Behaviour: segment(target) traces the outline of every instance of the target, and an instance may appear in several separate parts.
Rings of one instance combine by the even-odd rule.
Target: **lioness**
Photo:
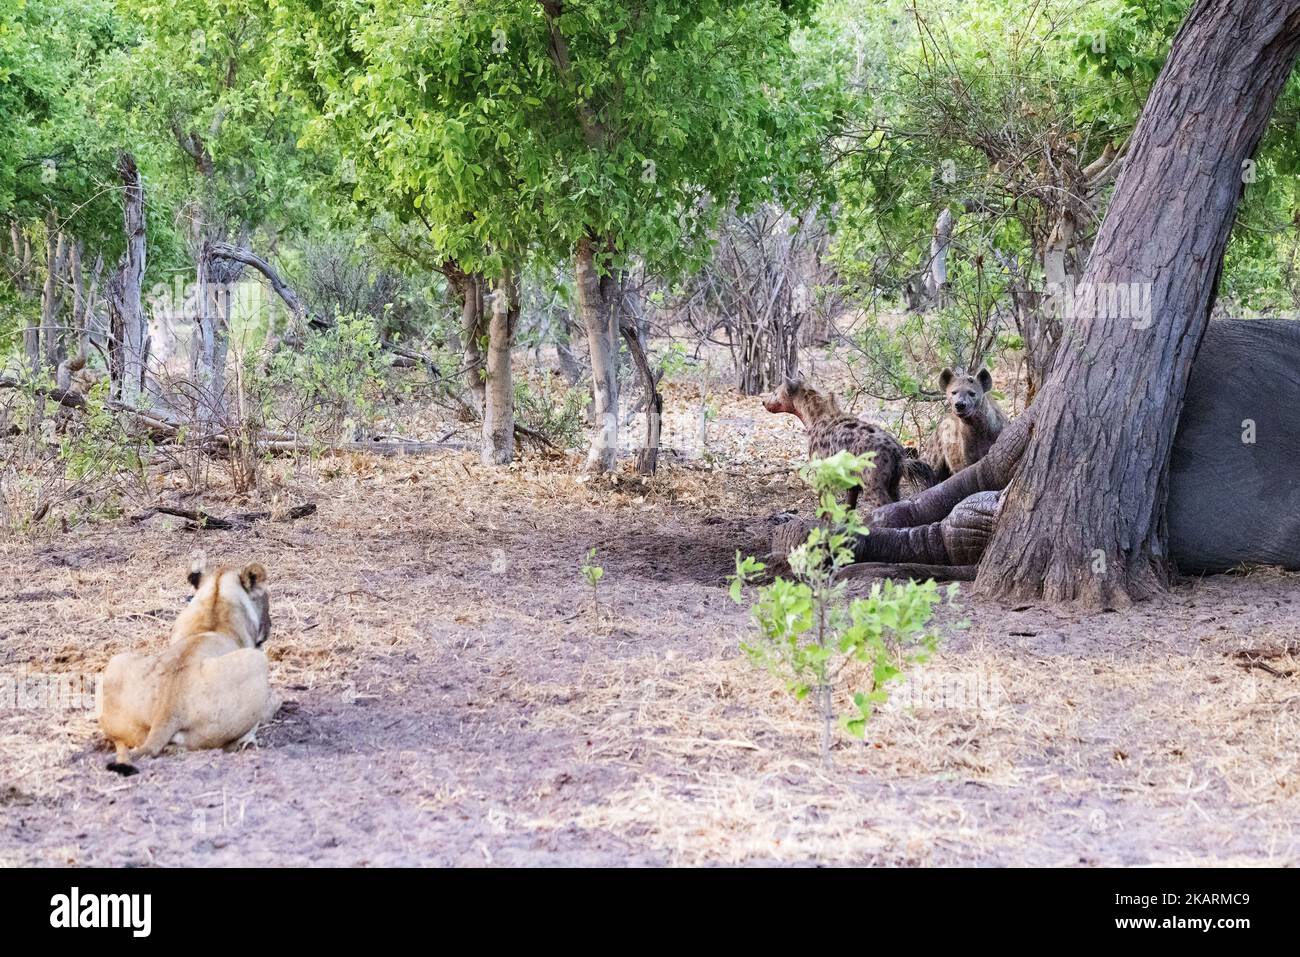
[[[224,747],[251,737],[257,725],[269,719],[280,705],[268,681],[268,663],[261,646],[270,633],[270,617],[265,568],[256,562],[239,569],[224,566],[209,571],[197,563],[188,577],[196,592],[173,626],[169,646],[157,655],[130,651],[113,656],[104,672],[101,729],[116,748],[116,759],[107,768],[126,776],[137,772],[131,762],[142,756],[156,757],[170,742],[189,749]]]

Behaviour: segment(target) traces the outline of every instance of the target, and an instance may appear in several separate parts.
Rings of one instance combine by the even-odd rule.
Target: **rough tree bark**
[[[638,474],[651,475],[656,473],[661,434],[663,398],[658,389],[660,379],[649,363],[645,329],[631,309],[620,309],[620,329],[638,374],[645,397],[645,436],[642,448],[638,452],[636,461]]]
[[[449,278],[461,303],[462,317],[461,333],[464,352],[464,365],[465,385],[476,413],[482,415],[485,409],[486,393],[484,378],[484,358],[480,342],[487,329],[485,310],[484,279],[476,273],[465,273],[455,262],[448,262],[444,267],[444,272]]]
[[[488,346],[486,360],[485,402],[483,408],[483,420],[481,458],[484,465],[506,465],[513,461],[515,450],[511,354],[520,313],[520,296],[517,276],[512,273],[497,281],[491,299],[491,313],[488,322]]]
[[[106,291],[110,309],[110,371],[116,381],[114,393],[126,405],[137,405],[143,386],[145,371],[145,334],[146,326],[142,301],[142,286],[146,263],[145,195],[138,168],[132,154],[123,154],[119,160],[118,169],[124,190],[124,227],[126,247],[117,272],[108,282]]]
[[[57,210],[50,209],[46,218],[46,272],[41,301],[41,345],[44,355],[44,364],[47,369],[55,369],[66,356],[65,336],[61,321],[64,306],[63,281],[67,265],[68,244],[67,238],[60,228]]]
[[[1300,51],[1300,0],[1198,0],[1179,32],[1132,137],[1130,153],[1093,250],[1051,374],[1039,398],[1034,431],[1008,491],[1002,515],[980,567],[975,591],[996,598],[1078,602],[1093,607],[1120,607],[1163,591],[1171,572],[1164,511],[1171,451],[1191,364],[1205,330],[1217,290],[1225,245],[1243,190],[1243,169],[1255,150]],[[1133,309],[1135,293],[1148,305]]]
[[[586,463],[586,470],[590,472],[607,472],[614,469],[618,438],[618,389],[617,368],[619,344],[619,284],[613,275],[601,272],[596,262],[596,243],[585,237],[578,245],[575,264],[578,309],[587,332],[592,374],[595,430]]]

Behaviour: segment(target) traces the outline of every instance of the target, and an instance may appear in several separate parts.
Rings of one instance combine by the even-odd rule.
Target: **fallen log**
[[[132,516],[130,521],[138,523],[160,513],[187,519],[187,530],[231,530],[247,528],[257,521],[272,520],[281,522],[294,520],[314,514],[317,510],[316,503],[305,503],[293,507],[278,515],[270,511],[241,512],[225,517],[214,515],[201,509],[190,509],[169,505],[156,505]]]
[[[35,388],[36,394],[47,397],[66,407],[80,409],[85,407],[86,403],[84,397],[74,390],[54,388]],[[24,387],[24,383],[12,374],[0,375],[0,388],[15,389]]]
[[[449,430],[437,439],[430,441],[357,441],[323,444],[313,442],[286,432],[263,432],[252,442],[258,450],[273,453],[318,452],[322,454],[344,452],[363,452],[386,456],[429,454],[445,451],[460,451],[472,448],[469,443],[448,440],[455,430]],[[188,424],[167,417],[163,412],[138,408],[110,398],[103,404],[113,412],[133,418],[156,438],[175,439],[175,444],[190,451],[225,452],[237,441],[245,441],[242,437],[220,432],[188,437],[183,441],[178,440]],[[67,407],[85,411],[86,402],[83,396],[73,390],[37,389],[38,393],[49,397]],[[516,421],[515,432],[522,438],[552,452],[562,451],[543,434]],[[0,388],[19,388],[23,384],[11,375],[0,376]]]
[[[440,440],[430,441],[377,442],[355,441],[318,445],[300,440],[269,440],[256,443],[259,450],[273,453],[314,452],[321,454],[334,454],[346,452],[359,452],[385,456],[418,455],[449,451],[461,451],[471,448],[466,442]]]

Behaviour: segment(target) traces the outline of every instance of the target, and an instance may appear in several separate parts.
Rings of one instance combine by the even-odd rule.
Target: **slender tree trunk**
[[[659,381],[650,365],[647,354],[645,328],[624,310],[621,330],[638,373],[646,400],[645,405],[645,438],[636,460],[638,474],[651,475],[656,472],[660,444],[663,398],[657,387]]]
[[[998,598],[1073,601],[1096,607],[1119,607],[1162,591],[1172,572],[1164,517],[1170,455],[1192,361],[1203,336],[1217,290],[1225,246],[1243,191],[1243,177],[1300,51],[1300,0],[1198,0],[1179,32],[1133,135],[1131,150],[1074,301],[1053,370],[1038,399],[1035,427],[978,574],[977,592]]]
[[[126,246],[118,271],[109,284],[112,372],[116,375],[117,385],[116,392],[122,402],[135,405],[141,393],[145,372],[145,322],[142,300],[142,286],[146,263],[146,235],[144,190],[134,156],[124,153],[119,161],[119,173],[124,189],[124,227]]]
[[[583,370],[580,362],[572,347],[575,327],[568,310],[561,310],[557,322],[559,329],[556,338],[556,350],[562,376],[571,388],[576,387],[581,380]]]
[[[226,375],[235,288],[246,265],[241,257],[218,253],[218,249],[227,245],[222,237],[215,235],[201,216],[196,228],[196,287],[195,347],[192,357],[193,371],[200,390],[199,421],[224,421],[227,413]],[[236,253],[248,254],[248,230],[243,229],[234,245]]]
[[[517,274],[511,273],[497,282],[492,298],[491,315],[488,324],[488,342],[481,456],[484,465],[506,465],[513,461],[515,450],[511,353],[518,324],[520,296]]]
[[[618,441],[618,382],[617,371],[619,334],[618,311],[618,281],[607,272],[602,274],[596,262],[596,246],[590,239],[583,239],[578,246],[575,265],[578,306],[588,337],[593,387],[595,429],[586,464],[588,472],[608,472],[614,468]]]
[[[933,231],[929,257],[928,269],[924,279],[924,287],[931,307],[940,308],[944,306],[948,290],[948,255],[953,236],[955,220],[950,209],[945,208],[938,217]]]
[[[32,278],[33,256],[30,238],[20,227],[16,220],[10,220],[9,226],[11,251],[13,265],[9,273],[14,286],[24,299],[31,299],[34,295],[34,284]],[[22,331],[23,355],[25,364],[32,375],[39,374],[41,353],[40,342],[40,324],[24,324]]]
[[[209,252],[210,241],[201,231],[198,236],[195,272],[195,297],[194,336],[192,344],[191,366],[198,392],[197,418],[204,423],[220,417],[224,391],[224,364],[218,362],[218,355],[224,352],[219,341],[225,335],[220,321],[222,290],[211,274],[210,267],[212,262]]]
[[[41,348],[44,354],[44,367],[51,370],[56,369],[66,354],[64,337],[61,322],[64,301],[62,283],[67,257],[67,238],[60,229],[57,210],[51,209],[46,216],[46,272],[41,301]]]
[[[84,302],[84,309],[78,321],[83,345],[79,350],[88,354],[89,347],[97,343],[104,344],[106,323],[102,313],[97,314],[97,307],[101,300],[99,288],[104,269],[103,251],[97,253],[91,269]]]
[[[69,341],[75,343],[75,355],[82,360],[86,359],[89,347],[87,327],[88,291],[86,286],[84,265],[82,259],[84,249],[82,241],[78,240],[71,245],[69,260],[69,273],[73,292],[72,317],[72,327]]]
[[[462,332],[465,386],[474,410],[480,416],[484,415],[486,398],[484,357],[481,342],[482,338],[488,332],[485,311],[484,281],[481,275],[463,272],[453,262],[445,266],[461,302],[462,316]]]

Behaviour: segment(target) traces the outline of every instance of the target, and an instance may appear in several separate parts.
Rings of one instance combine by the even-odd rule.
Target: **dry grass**
[[[1123,615],[1087,616],[966,605],[967,629],[948,618],[949,642],[926,670],[982,689],[978,702],[893,708],[873,721],[865,744],[840,739],[831,769],[820,767],[814,715],[737,652],[748,623],[721,586],[736,547],[750,548],[765,515],[807,500],[786,464],[801,453],[797,422],[758,418],[739,447],[669,464],[656,479],[581,482],[571,462],[531,458],[509,470],[489,473],[464,454],[390,461],[355,454],[272,468],[262,500],[319,502],[319,514],[295,523],[263,522],[249,532],[188,532],[167,516],[0,542],[0,671],[95,673],[116,651],[159,640],[187,594],[182,575],[197,544],[215,561],[263,560],[272,573],[273,679],[291,703],[248,752],[166,756],[125,782],[105,772],[93,718],[38,710],[0,713],[0,861],[12,863],[172,864],[633,863],[708,864],[1300,864],[1300,687],[1299,578],[1274,572],[1210,579]],[[605,570],[598,622],[577,568],[593,545]],[[216,493],[197,503],[220,515],[252,501]],[[752,410],[752,400],[726,399],[717,422]],[[155,493],[179,495],[176,476],[156,476]]]

